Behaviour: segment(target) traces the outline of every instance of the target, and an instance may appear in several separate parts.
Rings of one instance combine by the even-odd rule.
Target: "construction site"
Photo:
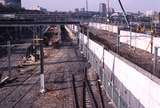
[[[76,9],[76,12],[48,12],[44,9],[40,10],[30,10],[20,9],[21,5],[20,1],[15,4],[10,5],[9,3],[5,6],[0,6],[0,70],[0,108],[80,108],[160,108],[160,57],[160,23],[149,22],[151,21],[149,17],[134,17],[138,14],[127,15],[120,0],[118,0],[123,12],[123,17],[121,13],[118,17],[116,17],[108,11],[107,15],[111,17],[106,17],[105,12],[100,13],[88,11],[88,1],[86,0],[86,12],[82,8],[82,12]],[[100,7],[102,11],[107,11],[104,3],[100,3]],[[5,5],[6,1],[1,4]],[[20,6],[17,8],[12,6]],[[10,7],[5,7],[9,5]]]

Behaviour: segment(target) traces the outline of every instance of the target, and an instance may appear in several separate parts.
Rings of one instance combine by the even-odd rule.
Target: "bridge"
[[[79,25],[80,23],[80,21],[76,21],[71,19],[68,19],[62,20],[59,19],[57,20],[52,21],[54,20],[49,21],[51,20],[47,21],[43,21],[29,20],[30,21],[24,20],[0,20],[0,27],[30,27],[45,26],[49,26],[57,24],[62,25],[68,24],[72,24]]]

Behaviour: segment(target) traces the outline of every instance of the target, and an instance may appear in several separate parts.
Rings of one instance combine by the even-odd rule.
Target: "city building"
[[[99,6],[99,11],[102,16],[105,16],[107,11],[106,4],[104,3],[100,3]]]
[[[40,11],[47,12],[47,9],[44,8],[40,6],[34,6],[30,9],[32,10],[36,10]]]
[[[153,23],[157,24],[160,23],[160,12],[158,13],[153,15],[152,17]]]
[[[5,5],[5,0],[0,0],[0,4]]]
[[[75,8],[75,12],[79,12],[79,9],[77,8]]]
[[[149,16],[153,16],[153,15],[157,14],[157,12],[152,10],[148,10],[150,11],[146,11],[145,15],[149,17]]]
[[[81,12],[85,12],[85,8],[81,8],[80,10]]]
[[[7,7],[20,8],[21,8],[21,0],[0,0],[0,3],[5,6]]]

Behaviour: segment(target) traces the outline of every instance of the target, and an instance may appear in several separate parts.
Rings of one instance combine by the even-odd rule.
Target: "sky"
[[[22,7],[27,8],[31,8],[31,7],[39,5],[40,6],[46,8],[50,11],[56,11],[54,10],[63,11],[67,11],[71,10],[72,11],[76,8],[81,8],[85,7],[86,0],[22,0]],[[150,10],[160,11],[160,0],[121,0],[124,7],[126,11],[135,12],[141,11],[144,12]],[[88,0],[89,8],[90,11],[97,11],[99,7],[99,3],[107,3],[107,0]],[[110,6],[114,8],[117,11],[121,11],[120,7],[118,3],[118,0],[110,0]]]

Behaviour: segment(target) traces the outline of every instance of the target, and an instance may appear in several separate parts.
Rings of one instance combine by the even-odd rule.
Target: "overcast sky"
[[[48,9],[49,10],[53,11],[57,10],[62,11],[74,10],[76,8],[81,8],[85,7],[85,1],[87,0],[22,0],[22,6],[26,8],[31,8],[32,6],[36,6],[38,5]],[[139,9],[140,11],[153,10],[160,11],[160,0],[121,0],[123,4],[125,9],[128,11],[137,12]],[[88,0],[89,4],[89,10],[98,10],[99,3],[106,2],[108,1],[106,0]],[[119,3],[118,5],[118,0],[110,0],[111,3],[109,4],[114,8],[116,9],[114,10],[120,10]]]

